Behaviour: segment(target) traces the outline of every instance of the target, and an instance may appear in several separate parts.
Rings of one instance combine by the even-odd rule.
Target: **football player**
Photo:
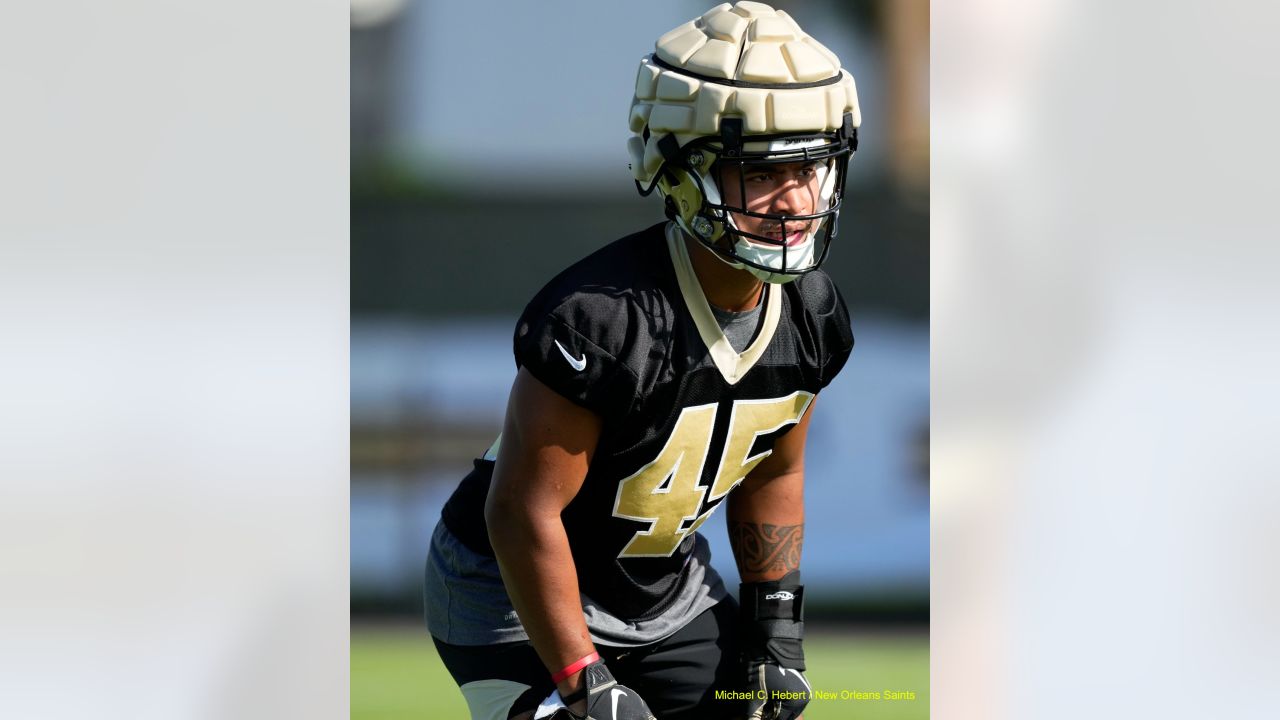
[[[660,192],[668,220],[605,246],[552,279],[526,307],[514,331],[515,376],[502,433],[448,500],[432,541],[426,572],[426,616],[441,657],[465,696],[474,720],[543,717],[607,720],[743,718],[797,719],[811,695],[802,648],[804,595],[799,572],[803,531],[803,450],[816,396],[843,367],[854,342],[845,303],[821,265],[835,239],[848,162],[856,148],[859,114],[853,78],[830,51],[806,34],[788,15],[758,2],[720,5],[657,39],[655,50],[641,61],[630,116],[630,166],[641,195]],[[723,505],[742,582],[736,601],[712,566],[699,526]]]

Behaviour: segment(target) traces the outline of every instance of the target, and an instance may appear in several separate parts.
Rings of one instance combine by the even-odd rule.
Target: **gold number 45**
[[[650,523],[649,529],[637,532],[620,553],[618,557],[669,557],[687,535],[695,531],[719,505],[713,505],[699,517],[698,513],[705,500],[713,502],[726,495],[744,479],[772,450],[748,456],[758,437],[798,422],[815,395],[800,390],[786,397],[763,400],[740,400],[733,404],[725,447],[710,489],[699,484],[708,457],[717,408],[715,404],[688,407],[683,409],[666,443],[656,458],[620,483],[613,510],[613,516]],[[690,519],[695,521],[683,530]]]

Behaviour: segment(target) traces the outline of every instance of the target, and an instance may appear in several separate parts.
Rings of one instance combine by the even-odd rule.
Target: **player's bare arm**
[[[766,692],[749,702],[748,718],[800,718],[812,689],[801,673],[805,668],[802,646],[803,630],[802,614],[803,592],[799,573],[803,539],[804,448],[813,405],[812,401],[798,424],[775,443],[773,453],[760,463],[729,498],[728,521],[730,541],[741,576],[742,636],[749,689]],[[788,699],[775,700],[775,692]]]
[[[582,487],[600,431],[600,418],[552,391],[523,368],[518,374],[511,392],[493,479],[485,509],[488,531],[510,599],[543,662],[552,674],[594,651],[579,599],[578,577],[560,514]],[[581,671],[557,683],[563,696],[579,690]]]
[[[803,539],[803,486],[804,476],[803,453],[814,399],[798,424],[776,442],[772,453],[758,465],[728,499],[728,526],[731,545],[743,583],[776,580],[799,569]]]

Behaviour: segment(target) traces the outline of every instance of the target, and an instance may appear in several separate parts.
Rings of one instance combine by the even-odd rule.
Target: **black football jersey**
[[[741,354],[734,351],[721,331],[697,281],[679,230],[664,223],[614,242],[565,270],[535,295],[518,322],[514,340],[515,362],[556,392],[601,416],[601,435],[581,491],[562,513],[583,593],[620,618],[639,620],[658,616],[678,589],[696,530],[759,462],[771,453],[774,442],[799,421],[817,393],[831,381],[845,363],[853,344],[846,305],[827,274],[814,270],[785,285],[768,285],[757,336]],[[491,555],[483,509],[493,469],[492,452],[481,458],[447,503],[442,516],[447,528],[472,550]]]

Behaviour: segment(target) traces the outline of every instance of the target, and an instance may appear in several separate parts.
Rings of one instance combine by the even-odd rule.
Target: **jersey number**
[[[620,483],[614,506],[613,516],[649,523],[648,530],[637,532],[620,553],[618,557],[667,557],[712,514],[718,503],[698,515],[705,501],[713,502],[725,496],[745,478],[772,450],[748,456],[757,438],[799,421],[815,395],[799,391],[786,397],[766,400],[740,400],[733,404],[725,447],[710,488],[699,484],[709,453],[717,406],[712,404],[684,408],[663,448],[655,459]]]

